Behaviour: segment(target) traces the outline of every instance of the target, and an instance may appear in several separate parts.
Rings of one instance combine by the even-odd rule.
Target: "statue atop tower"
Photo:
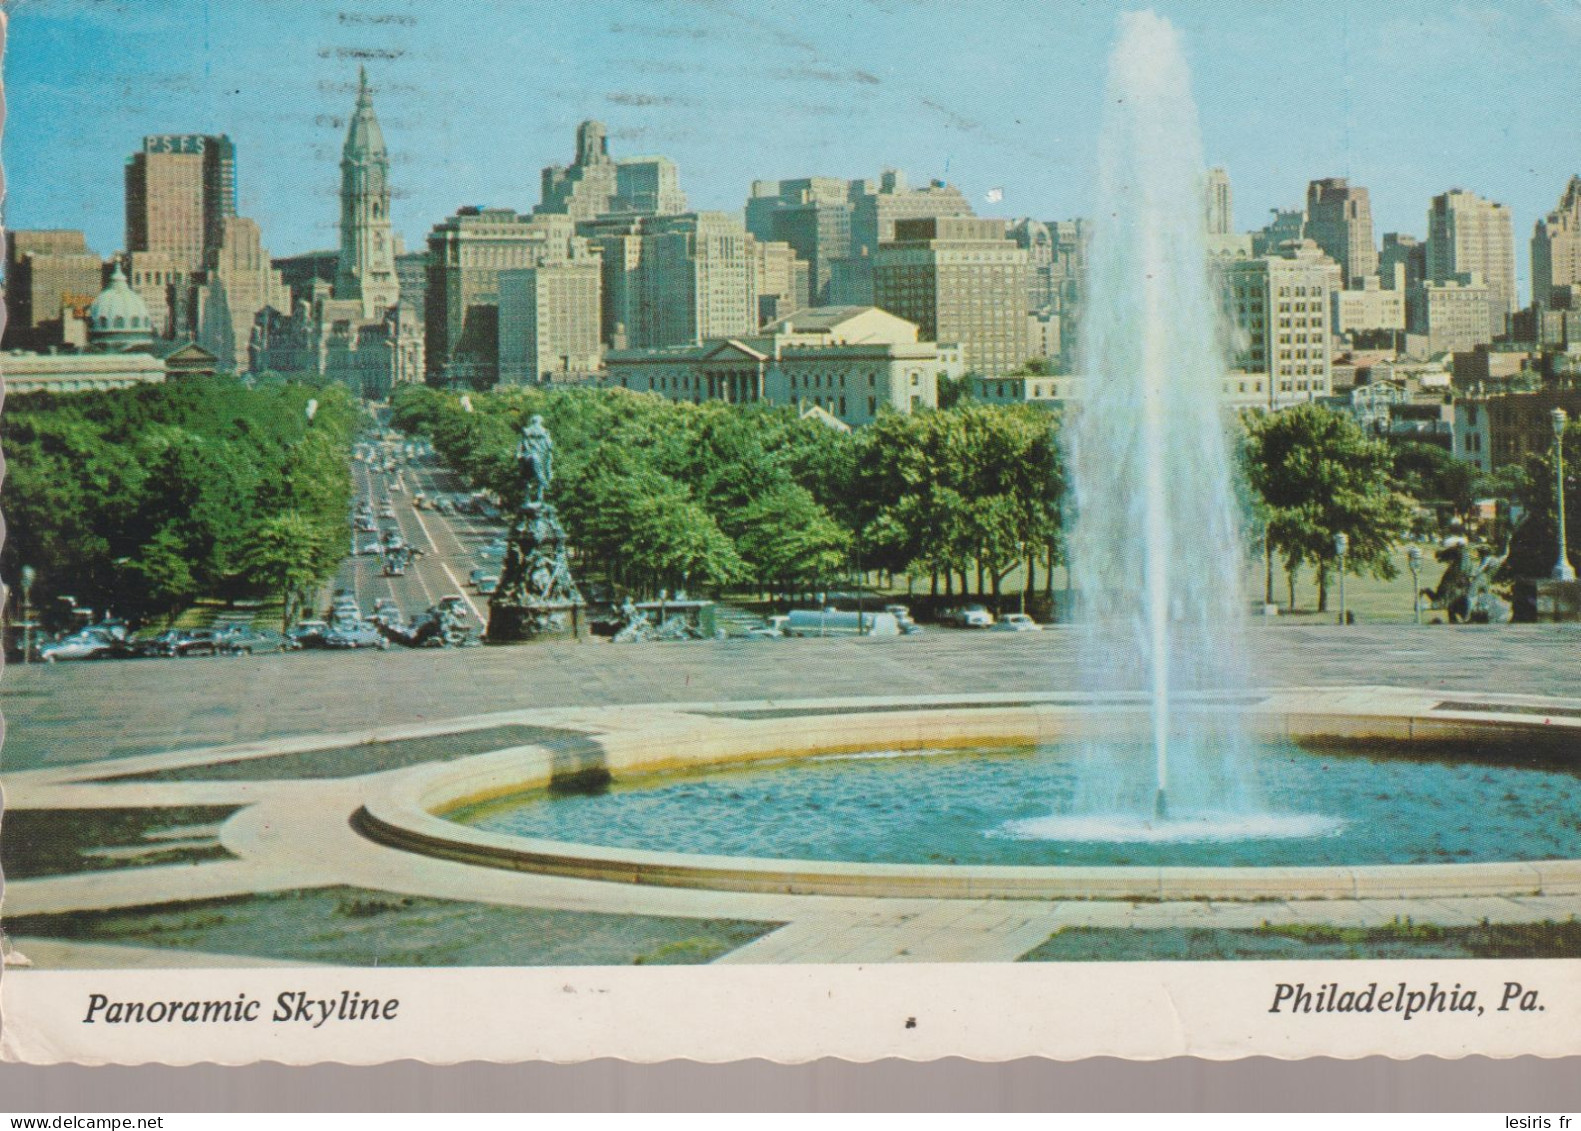
[[[333,289],[334,298],[361,301],[363,319],[374,320],[399,301],[399,289],[395,266],[395,246],[390,220],[389,162],[382,133],[374,111],[365,68],[359,68],[359,88],[342,155],[340,258]]]

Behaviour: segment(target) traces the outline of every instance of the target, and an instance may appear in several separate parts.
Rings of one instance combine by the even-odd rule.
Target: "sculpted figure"
[[[540,415],[534,415],[528,425],[523,428],[520,442],[516,454],[516,460],[525,491],[524,502],[543,502],[545,493],[553,477],[553,441]]]

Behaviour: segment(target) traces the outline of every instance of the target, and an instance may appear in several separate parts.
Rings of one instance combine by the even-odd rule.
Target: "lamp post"
[[[1339,623],[1344,626],[1347,622],[1345,588],[1345,561],[1348,550],[1348,535],[1341,531],[1334,536],[1334,546],[1338,561],[1339,597],[1340,606],[1339,615]]]
[[[1421,625],[1421,610],[1419,576],[1422,560],[1422,551],[1418,546],[1412,545],[1407,552],[1407,558],[1413,582],[1413,613],[1414,623]]]
[[[1558,544],[1558,559],[1552,571],[1552,580],[1570,582],[1576,581],[1576,572],[1568,560],[1567,543],[1562,442],[1568,418],[1564,409],[1555,407],[1550,414],[1555,438],[1554,449]]]
[[[36,570],[29,565],[23,565],[20,571],[20,578],[22,590],[23,650],[22,663],[26,664],[30,662],[32,635],[31,606],[31,589],[36,578]]]

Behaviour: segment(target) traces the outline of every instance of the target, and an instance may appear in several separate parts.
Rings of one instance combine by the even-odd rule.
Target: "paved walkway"
[[[325,654],[208,661],[104,664],[8,670],[0,687],[7,728],[4,757],[9,805],[35,808],[242,804],[220,834],[235,860],[11,881],[5,889],[7,915],[85,911],[344,883],[411,895],[553,909],[740,919],[784,924],[721,962],[1008,961],[1018,957],[1064,926],[1252,928],[1264,924],[1380,925],[1399,917],[1448,926],[1552,919],[1581,914],[1581,895],[1447,899],[1225,902],[880,899],[718,892],[532,875],[420,856],[379,845],[357,834],[346,820],[377,776],[313,781],[91,782],[84,778],[172,767],[213,757],[192,747],[248,743],[255,755],[302,744],[278,736],[352,734],[488,711],[513,711],[488,722],[591,727],[598,705],[759,699],[781,689],[788,698],[882,692],[893,694],[1017,693],[1070,688],[1074,665],[1068,633],[1002,636],[941,632],[915,639],[616,647],[605,644],[342,656]],[[1581,633],[1556,629],[1264,628],[1253,635],[1254,665],[1270,684],[1386,682],[1449,691],[1581,696]],[[37,966],[113,966],[156,961],[144,949],[30,941],[20,948]]]

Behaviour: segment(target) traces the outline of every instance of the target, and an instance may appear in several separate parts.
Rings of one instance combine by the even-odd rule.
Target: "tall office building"
[[[920,188],[911,188],[901,170],[885,170],[877,180],[848,180],[826,177],[754,182],[746,207],[746,227],[758,241],[787,243],[809,266],[812,302],[863,306],[872,303],[873,262],[881,245],[894,239],[895,224],[900,220],[974,215],[971,204],[959,190],[937,179]]]
[[[218,370],[241,373],[250,367],[249,348],[256,316],[267,307],[282,312],[290,309],[290,294],[262,245],[259,227],[253,220],[241,217],[229,217],[223,222],[221,242],[209,255],[202,282],[197,285],[193,318],[197,342],[215,356]]]
[[[1236,328],[1234,367],[1250,372],[1268,374],[1269,408],[1314,400],[1331,392],[1332,368],[1329,327],[1333,294],[1343,286],[1340,268],[1311,241],[1283,241],[1278,253],[1249,259],[1226,259],[1215,261],[1225,290],[1225,305]]]
[[[960,217],[940,217],[897,221],[894,242],[881,245],[875,261],[874,278],[876,306],[918,325],[923,340],[959,344],[967,369],[986,376],[1008,373],[1026,362],[1030,355],[1028,295],[1029,252],[1009,237],[1006,221]]]
[[[1209,236],[1226,236],[1234,234],[1233,196],[1227,171],[1220,166],[1207,171],[1205,185],[1205,231]]]
[[[395,263],[395,246],[390,217],[389,161],[381,129],[374,111],[365,69],[359,69],[358,94],[342,151],[341,176],[340,258],[334,284],[334,298],[359,302],[363,320],[374,320],[399,302],[399,284]]]
[[[165,254],[175,269],[193,274],[204,269],[207,253],[221,244],[224,220],[236,214],[235,147],[227,135],[151,135],[144,138],[142,148],[128,159],[125,171],[126,251]]]
[[[1494,337],[1504,334],[1508,317],[1517,307],[1513,227],[1508,207],[1456,188],[1434,197],[1428,213],[1427,280],[1438,285],[1457,281],[1473,285],[1479,279],[1489,290],[1489,330]]]
[[[5,233],[5,290],[6,320],[3,339],[6,348],[41,349],[65,343],[62,308],[85,312],[103,286],[103,262],[88,249],[83,232],[75,230],[10,230]]]
[[[1382,246],[1379,257],[1379,274],[1384,288],[1395,288],[1398,282],[1396,267],[1403,268],[1404,288],[1408,291],[1420,287],[1427,277],[1427,246],[1412,235],[1398,233],[1385,233],[1382,239]]]
[[[433,228],[428,238],[428,280],[425,304],[425,363],[429,383],[463,383],[486,389],[498,381],[498,324],[499,278],[501,272],[569,261],[594,254],[587,241],[576,236],[574,220],[568,215],[542,214],[527,217],[508,209],[465,207]]]
[[[600,266],[596,257],[589,255],[574,260],[500,272],[498,288],[499,384],[528,385],[559,377],[590,376],[600,369]]]
[[[1553,307],[1553,293],[1556,288],[1574,287],[1581,283],[1581,177],[1571,176],[1555,210],[1536,223],[1530,245],[1533,293],[1533,301],[1543,308]]]
[[[571,166],[548,166],[541,171],[541,200],[534,213],[566,215],[577,221],[591,221],[610,216],[652,216],[685,213],[688,201],[680,188],[678,170],[672,161],[663,157],[642,157],[616,160],[609,154],[606,127],[600,122],[591,120],[582,122],[576,129],[576,156]]]
[[[646,314],[641,336],[630,341],[634,348],[660,348],[695,344],[705,339],[732,337],[755,332],[758,328],[755,263],[748,234],[737,217],[723,212],[699,212],[647,220],[642,224],[641,283]]]
[[[1374,243],[1368,189],[1358,186],[1350,186],[1345,178],[1329,178],[1310,182],[1307,194],[1305,236],[1313,241],[1340,266],[1346,287],[1360,286],[1360,279],[1377,274],[1378,258]]]

